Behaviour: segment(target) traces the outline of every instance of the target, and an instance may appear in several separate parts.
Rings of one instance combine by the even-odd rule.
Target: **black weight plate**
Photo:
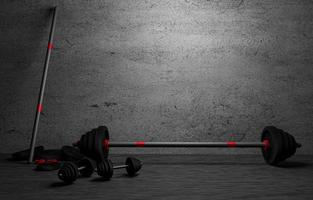
[[[282,147],[283,145],[282,151],[280,155],[280,156],[279,160],[282,161],[289,157],[290,146],[289,145],[289,139],[288,135],[281,130],[280,131],[280,132],[282,140]]]
[[[108,160],[108,173],[110,174],[108,174],[110,178],[113,176],[114,169],[113,168],[113,164],[111,160],[110,159],[106,159]]]
[[[79,146],[81,153],[83,153],[84,154],[86,150],[86,138],[85,140],[86,136],[85,134],[81,136],[80,144],[80,148]]]
[[[86,154],[89,154],[89,137],[91,132],[90,131],[86,133],[85,136],[85,150]]]
[[[83,148],[85,153],[89,152],[88,151],[88,134],[87,132],[84,136],[84,144]]]
[[[71,162],[64,162],[66,163],[62,163],[61,166],[60,170],[58,171],[58,175],[59,179],[65,182],[66,183],[70,183],[74,182],[77,178],[79,174],[79,171],[77,165]]]
[[[86,144],[85,155],[89,157],[94,158],[95,156],[94,152],[93,151],[94,147],[93,142],[94,144],[93,140],[94,142],[94,130],[91,131],[86,134]]]
[[[288,138],[287,139],[286,146],[286,150],[284,160],[288,158],[289,157],[290,157],[292,150],[293,146],[292,148],[293,144],[292,146],[292,139],[288,133],[284,132],[283,133],[284,137]]]
[[[109,149],[107,148],[102,148],[104,147],[103,143],[105,142],[103,141],[109,141],[109,135],[107,127],[103,126],[99,126],[97,129],[93,129],[85,134],[81,136],[81,139],[79,143],[79,146],[81,153],[88,157],[90,157],[98,161],[100,161],[108,157],[108,153]]]
[[[109,153],[109,138],[110,140],[108,128],[105,126],[100,126],[99,129],[100,132],[103,132],[104,136],[103,140],[102,141],[103,150],[104,158],[107,158]]]
[[[98,131],[96,131],[95,136],[95,142],[94,151],[95,159],[98,161],[102,161],[104,158],[104,154],[102,146],[102,139],[103,141],[102,137],[103,135]]]
[[[57,149],[47,149],[49,150],[44,150],[40,152],[37,156],[37,159],[54,160],[61,160],[61,150]]]
[[[82,154],[86,155],[84,156],[89,156],[90,153],[89,148],[89,138],[90,132],[88,132],[82,136],[83,140],[82,146],[81,149]]]
[[[95,136],[96,132],[94,129],[89,135],[89,147],[88,147],[90,154],[94,154],[95,139]]]
[[[282,153],[281,154],[280,161],[284,161],[285,160],[291,156],[296,152],[296,142],[293,136],[288,133],[281,130],[281,134],[283,139],[284,148]]]
[[[87,147],[88,149],[87,133],[83,135],[82,134],[81,141],[80,151],[83,155],[87,155],[85,154],[88,153]]]
[[[129,176],[135,176],[137,173],[141,168],[143,164],[141,161],[133,157],[128,157],[125,162],[125,165],[127,165],[126,170]]]
[[[96,138],[95,142],[96,146],[95,152],[96,150],[98,157],[99,160],[107,159],[109,151],[108,145],[106,145],[109,141],[109,135],[107,127],[103,126],[99,126],[97,129],[96,134]]]
[[[270,164],[275,165],[276,165],[282,160],[283,146],[283,140],[282,135],[278,132],[274,132],[270,134],[272,134],[272,143],[275,144],[273,148],[274,148],[274,151],[272,152],[273,156],[272,154],[273,162]]]
[[[286,159],[294,154],[296,150],[296,144],[294,139],[293,136],[288,133],[285,132],[288,138],[289,145],[288,154],[288,156],[284,159]]]
[[[290,138],[290,148],[289,157],[295,154],[297,148],[297,144],[294,137],[291,135],[287,133],[289,138]]]
[[[108,159],[106,159],[102,160],[102,161],[98,163],[97,171],[98,175],[105,179],[109,180],[113,175],[113,166],[112,162]]]
[[[61,160],[66,161],[74,161],[72,162],[78,161],[84,158],[84,155],[81,153],[80,152],[77,148],[70,146],[63,146],[61,149]]]
[[[110,177],[109,168],[108,159],[107,161],[106,159],[102,161],[103,169],[102,174],[101,174],[103,178],[108,179],[112,178]]]
[[[264,142],[265,140],[269,140],[268,141],[270,144],[268,148],[264,148],[263,146],[262,150],[262,153],[264,158],[267,163],[269,163],[271,159],[272,150],[271,141],[271,136],[268,131],[264,128],[264,129],[261,136],[261,142]]]
[[[97,165],[97,174],[102,177],[105,175],[106,171],[106,166],[104,162],[105,161],[100,161],[102,162],[98,162]]]
[[[97,133],[96,129],[92,129],[90,132],[93,134],[91,135],[90,135],[89,150],[90,148],[89,152],[90,152],[89,156],[96,160],[98,160],[97,158],[97,156],[98,158],[97,153],[95,149],[96,145],[96,137]]]
[[[272,165],[276,165],[282,160],[280,160],[283,148],[282,139],[282,137],[279,130],[276,128],[272,126],[269,126],[264,128],[262,134],[261,139],[262,143],[265,139],[268,139],[270,143],[270,145],[268,149],[266,151],[263,147],[262,149],[262,153],[265,160],[268,164]]]

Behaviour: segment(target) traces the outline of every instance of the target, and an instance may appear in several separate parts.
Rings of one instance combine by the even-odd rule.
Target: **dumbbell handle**
[[[270,145],[268,140],[264,140],[263,142],[236,142],[232,141],[226,142],[146,142],[142,141],[134,142],[109,142],[108,140],[104,140],[103,142],[104,146],[113,147],[238,147],[242,148],[263,147],[269,147],[269,144]],[[297,143],[297,147],[302,147],[300,146],[302,145]]]
[[[128,167],[128,165],[119,165],[117,166],[113,166],[113,169],[119,169]],[[78,169],[79,171],[85,169],[85,166],[80,166],[82,167],[78,167]],[[96,169],[95,170],[96,172]]]
[[[83,166],[80,166],[82,167],[78,167],[78,169],[79,171],[85,169],[87,167]]]
[[[121,165],[117,166],[113,166],[113,169],[119,169],[128,167],[128,165]]]

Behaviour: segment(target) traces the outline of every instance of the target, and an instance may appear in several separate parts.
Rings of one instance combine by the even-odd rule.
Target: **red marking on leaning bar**
[[[144,141],[138,141],[135,143],[136,147],[144,147],[145,143]]]
[[[227,146],[230,147],[236,147],[237,145],[237,143],[232,141],[228,141],[230,142],[227,142]]]
[[[37,108],[38,112],[40,112],[41,114],[42,110],[42,104],[38,104]]]
[[[109,150],[109,141],[110,140],[107,139],[103,140],[103,142],[104,150],[107,151]]]
[[[262,142],[264,146],[265,147],[263,147],[266,152],[269,148],[270,146],[270,143],[268,139],[264,139]]]
[[[53,47],[53,44],[52,43],[48,43],[48,44],[47,48],[50,49],[54,48]]]

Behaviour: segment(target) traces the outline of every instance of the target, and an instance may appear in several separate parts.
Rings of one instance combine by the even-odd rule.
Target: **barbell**
[[[180,147],[193,148],[261,148],[264,159],[269,165],[277,165],[291,156],[295,154],[297,148],[301,147],[301,144],[297,143],[294,137],[290,134],[280,129],[273,126],[268,126],[264,128],[261,134],[261,142],[237,142],[233,141],[223,142],[146,142],[142,141],[132,142],[111,142],[109,139],[109,132],[107,126],[100,126],[97,128],[92,130],[81,136],[80,140],[72,145],[78,147],[82,153],[96,160],[100,161],[107,158],[109,153],[109,148],[114,147],[137,147],[146,148],[151,147],[155,148],[160,147],[176,148]]]

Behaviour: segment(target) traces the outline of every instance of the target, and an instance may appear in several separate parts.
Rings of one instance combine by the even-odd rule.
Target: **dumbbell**
[[[87,158],[85,158],[78,162],[78,164],[77,164],[73,162],[67,162],[63,163],[58,173],[58,175],[59,179],[67,183],[71,183],[75,181],[79,176],[86,177],[90,177],[93,173],[95,170],[98,174],[98,175],[104,178],[109,180],[113,175],[113,170],[117,169],[126,168],[126,170],[129,176],[135,176],[137,173],[141,168],[143,164],[140,160],[137,159],[132,157],[128,157],[126,160],[125,165],[113,166],[112,161],[108,159],[106,159],[97,164],[97,169],[95,169],[96,165],[94,160]]]
[[[137,159],[132,157],[128,157],[125,162],[125,165],[113,166],[113,164],[110,159],[105,159],[98,163],[97,166],[97,171],[98,175],[108,180],[113,176],[113,171],[117,169],[121,169],[125,168],[127,172],[128,176],[134,177],[141,168],[143,164],[141,161]]]
[[[233,141],[223,142],[145,142],[141,141],[135,142],[113,142],[109,141],[109,132],[107,126],[100,126],[97,128],[92,130],[81,136],[80,140],[76,143],[72,144],[78,147],[82,153],[99,161],[107,158],[109,153],[109,148],[114,147],[139,147],[143,148],[152,147],[167,147],[174,148],[178,147],[197,148],[201,147],[210,148],[216,147],[223,148],[261,148],[263,156],[266,162],[271,165],[277,165],[294,154],[295,154],[297,148],[301,147],[301,144],[297,143],[294,137],[288,133],[284,131],[273,126],[268,126],[264,128],[261,134],[261,142],[237,142]]]
[[[93,160],[89,158],[84,158],[78,162],[77,163],[77,164],[71,161],[66,162],[62,163],[60,168],[58,172],[58,176],[60,180],[64,181],[66,183],[71,183],[75,181],[79,176],[86,177],[90,177],[93,173],[95,169],[96,165],[96,162]]]

